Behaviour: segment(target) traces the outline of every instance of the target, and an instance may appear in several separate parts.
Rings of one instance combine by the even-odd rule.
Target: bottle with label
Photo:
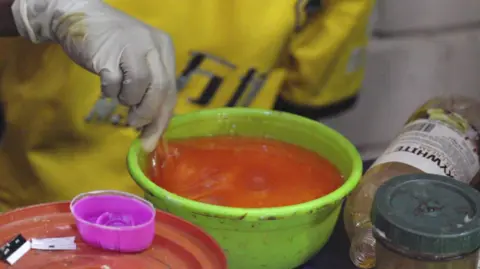
[[[478,129],[480,131],[480,102],[467,97],[455,96],[436,98],[428,101],[413,113],[400,133],[366,173],[360,183],[347,199],[344,214],[345,226],[348,235],[351,240],[350,255],[352,261],[358,268],[373,268],[376,262],[375,257],[375,239],[372,233],[372,226],[370,215],[373,199],[378,188],[389,179],[399,175],[420,173],[439,174],[469,184],[475,184],[480,178],[479,172],[480,168],[478,149],[480,144]]]
[[[452,180],[449,177],[429,174],[415,174],[395,177],[389,180],[378,189],[373,203],[371,217],[373,225],[373,234],[376,240],[376,269],[413,269],[417,268],[440,269],[476,269],[480,246],[480,193],[471,187],[458,181]]]

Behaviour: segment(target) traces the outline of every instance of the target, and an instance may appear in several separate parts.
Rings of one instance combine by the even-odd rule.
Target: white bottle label
[[[479,160],[479,156],[477,152],[478,146],[478,133],[467,124],[460,125],[453,125],[445,120],[433,119],[418,119],[406,125],[403,130],[391,144],[380,158],[376,161],[372,167],[381,164],[391,162],[397,162],[406,164],[414,167],[426,173],[444,175],[449,176],[465,183],[469,183],[480,169]]]

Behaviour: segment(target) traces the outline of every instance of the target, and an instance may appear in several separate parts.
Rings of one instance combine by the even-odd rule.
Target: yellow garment
[[[175,112],[179,114],[200,109],[227,106],[243,106],[271,108],[279,94],[285,99],[295,103],[313,106],[323,106],[353,96],[360,85],[363,74],[363,49],[366,45],[368,19],[373,3],[369,0],[325,0],[319,14],[307,15],[304,11],[309,1],[285,0],[211,0],[207,1],[187,0],[109,0],[110,4],[147,23],[171,34],[176,48],[177,72],[179,79],[179,100]],[[0,41],[0,62],[0,100],[5,106],[7,128],[0,146],[0,211],[19,206],[42,202],[69,199],[79,193],[97,189],[117,189],[137,193],[141,193],[126,171],[125,159],[128,148],[135,135],[132,130],[99,123],[86,123],[85,118],[90,112],[100,94],[99,78],[72,63],[57,45],[50,44],[34,45],[20,39]],[[248,82],[238,98],[234,98],[236,89],[242,90],[242,78]],[[188,67],[203,57],[203,61],[190,73]]]

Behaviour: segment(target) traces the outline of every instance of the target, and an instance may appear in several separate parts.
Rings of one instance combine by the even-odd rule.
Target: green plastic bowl
[[[324,197],[301,204],[277,208],[249,209],[225,207],[201,203],[175,195],[156,185],[146,177],[143,171],[146,157],[138,140],[133,143],[128,154],[128,167],[131,175],[136,182],[145,192],[146,199],[152,202],[157,208],[177,215],[203,228],[219,242],[227,255],[230,269],[291,269],[302,264],[322,248],[329,238],[339,216],[343,199],[355,188],[361,177],[362,169],[361,158],[355,147],[343,136],[321,123],[288,113],[244,108],[223,108],[211,110],[204,110],[174,117],[165,135],[167,139],[176,139],[222,135],[234,135],[272,138],[298,145],[316,152],[325,157],[338,167],[346,180],[341,187]]]

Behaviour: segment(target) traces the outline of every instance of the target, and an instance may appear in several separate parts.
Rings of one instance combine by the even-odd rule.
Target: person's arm
[[[0,35],[13,35],[18,30],[18,35],[36,44],[44,42],[57,43],[73,61],[90,72],[100,76],[102,95],[130,108],[125,124],[134,129],[141,129],[140,138],[145,152],[152,152],[169,122],[176,103],[175,54],[172,40],[167,34],[144,23],[108,5],[102,0],[0,0]]]
[[[301,115],[309,118],[316,119],[334,116],[350,108],[355,104],[357,92],[361,85],[365,68],[365,48],[368,40],[367,27],[374,1],[368,0],[341,0],[329,1],[312,0],[301,2],[306,4],[303,17],[299,12],[299,18],[303,18],[303,23],[292,36],[288,49],[289,54],[282,66],[287,71],[287,76],[278,99],[274,109]]]
[[[14,20],[11,7],[13,3],[13,0],[0,0],[0,37],[13,36],[18,36],[18,33]]]

